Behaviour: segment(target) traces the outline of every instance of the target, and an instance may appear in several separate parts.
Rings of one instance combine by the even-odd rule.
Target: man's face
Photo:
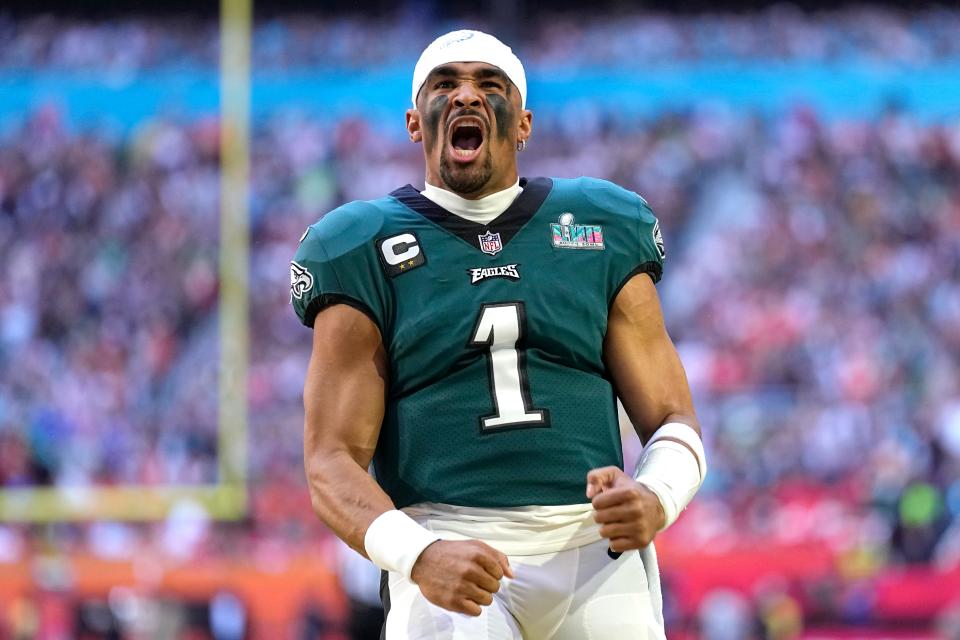
[[[418,96],[416,110],[407,111],[407,126],[413,140],[423,142],[428,182],[469,198],[478,198],[511,186],[516,180],[516,144],[530,135],[532,114],[522,109],[519,91],[500,69],[485,63],[461,63],[442,64],[429,74]]]

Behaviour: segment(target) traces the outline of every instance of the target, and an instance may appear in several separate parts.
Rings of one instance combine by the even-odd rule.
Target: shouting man
[[[347,203],[307,229],[292,265],[292,302],[302,322],[313,329],[313,349],[305,386],[305,464],[314,510],[337,535],[383,570],[386,640],[441,638],[500,639],[662,638],[664,634],[658,569],[652,539],[676,519],[702,484],[707,469],[685,372],[665,328],[654,284],[661,278],[664,250],[656,218],[641,196],[599,179],[518,178],[517,157],[533,134],[524,69],[510,49],[490,34],[456,30],[429,44],[415,67],[406,126],[411,141],[424,145],[425,187],[407,185],[378,200]],[[617,415],[619,396],[646,447],[635,475],[624,473]]]

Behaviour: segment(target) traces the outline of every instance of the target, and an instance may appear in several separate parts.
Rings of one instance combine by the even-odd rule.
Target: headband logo
[[[475,34],[469,31],[464,34],[459,35],[443,43],[439,48],[445,48],[457,43],[465,41],[473,38]]]

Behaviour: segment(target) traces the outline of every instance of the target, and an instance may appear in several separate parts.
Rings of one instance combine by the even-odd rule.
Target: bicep
[[[676,350],[666,330],[655,286],[648,275],[640,274],[635,276],[620,290],[609,312],[607,332],[604,341],[604,360],[626,411],[641,437],[645,440],[664,422],[679,420],[697,427],[690,391],[684,370]]]
[[[346,453],[364,469],[368,466],[375,450],[383,418],[387,380],[387,360],[379,330],[369,317],[355,308],[345,305],[335,305],[322,310],[317,316],[314,323],[312,352],[304,387],[305,429],[305,454],[309,460],[312,454]]]

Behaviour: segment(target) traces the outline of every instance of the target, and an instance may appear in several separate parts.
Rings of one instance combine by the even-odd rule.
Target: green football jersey
[[[609,308],[621,286],[635,274],[646,272],[657,282],[661,274],[664,251],[656,218],[640,196],[601,179],[521,179],[522,192],[502,215],[484,226],[451,214],[408,185],[379,200],[346,203],[307,229],[291,266],[292,303],[303,324],[311,327],[320,309],[340,302],[363,310],[379,328],[389,359],[388,399],[373,464],[376,478],[398,508],[424,501],[476,507],[502,507],[584,503],[587,472],[598,467],[623,464],[615,394],[601,355]]]

